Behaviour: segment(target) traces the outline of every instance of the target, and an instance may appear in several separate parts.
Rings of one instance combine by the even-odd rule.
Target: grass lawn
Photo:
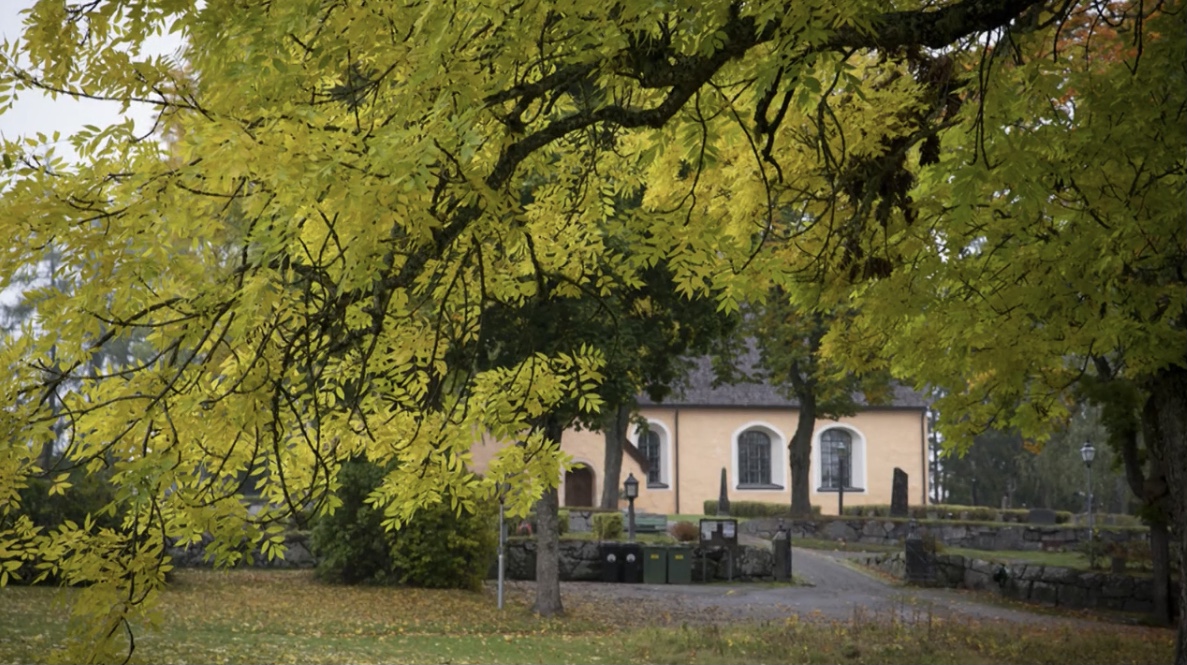
[[[835,551],[883,553],[902,551],[903,546],[862,543],[853,543],[836,541],[824,539],[792,538],[792,546],[808,549]]]
[[[588,600],[577,590],[566,595],[567,618],[544,620],[529,614],[528,586],[510,595],[507,610],[496,611],[492,594],[376,587],[334,587],[319,583],[306,571],[183,571],[162,598],[161,631],[147,632],[137,625],[135,663],[361,663],[384,662],[456,663],[608,663],[619,662],[726,663],[1146,663],[1171,661],[1173,634],[1168,630],[1104,624],[1090,631],[1063,628],[948,622],[918,612],[910,619],[856,615],[846,622],[828,622],[807,616],[760,624],[717,625],[708,612],[702,622],[672,622],[655,604]],[[66,634],[65,605],[74,591],[49,588],[0,588],[0,663],[45,662]]]
[[[700,519],[726,519],[714,515],[692,514],[671,514],[667,516],[669,522],[687,521],[699,525]],[[752,518],[744,517],[737,517],[731,516],[727,519],[736,519],[739,523],[747,521]]]
[[[675,538],[665,533],[657,533],[649,532],[643,533],[637,532],[635,537],[637,542],[645,544],[652,544],[673,545],[678,544]],[[560,536],[560,540],[579,540],[594,541],[599,540],[592,531],[570,531]],[[531,540],[534,538],[516,536],[508,540],[518,540],[522,541]],[[624,533],[616,542],[628,542],[627,537]]]
[[[957,548],[945,548],[942,553],[960,555],[971,558],[1008,563],[1032,563],[1042,565],[1063,567],[1080,571],[1089,571],[1089,563],[1087,555],[1081,552],[1011,551],[1007,550],[991,551]],[[1131,563],[1126,570],[1127,575],[1149,576],[1151,572],[1149,568]],[[1109,558],[1103,555],[1097,557],[1097,571],[1108,571]]]

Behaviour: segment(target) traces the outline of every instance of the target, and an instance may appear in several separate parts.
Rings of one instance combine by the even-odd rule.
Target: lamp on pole
[[[1085,442],[1081,448],[1080,453],[1086,467],[1087,477],[1087,487],[1086,494],[1089,534],[1089,561],[1090,569],[1094,567],[1095,560],[1094,543],[1095,534],[1094,523],[1093,497],[1092,476],[1092,465],[1095,455],[1095,449],[1091,442]]]
[[[845,474],[846,468],[847,444],[843,441],[837,443],[838,472],[837,476],[838,490],[838,517],[843,516],[844,498],[844,494],[846,482]]]
[[[628,501],[628,540],[633,543],[635,539],[635,518],[634,501],[638,497],[639,485],[638,481],[634,477],[632,472],[624,482],[624,494]]]

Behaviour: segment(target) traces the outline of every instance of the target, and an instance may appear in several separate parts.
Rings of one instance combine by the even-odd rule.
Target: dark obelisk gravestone
[[[893,472],[893,477],[891,503],[890,513],[891,517],[908,517],[908,474],[900,468],[896,467]]]
[[[719,498],[717,509],[717,516],[729,516],[730,512],[730,504],[728,496],[727,471],[723,466],[721,473],[721,478]]]

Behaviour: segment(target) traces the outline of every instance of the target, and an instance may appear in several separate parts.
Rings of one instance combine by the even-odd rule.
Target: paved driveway
[[[781,621],[797,614],[801,619],[844,620],[858,615],[869,618],[898,616],[910,620],[926,620],[928,616],[1006,621],[1032,624],[1038,621],[1048,625],[1091,626],[1090,620],[1056,616],[979,602],[973,594],[947,589],[919,589],[891,583],[847,564],[844,560],[851,557],[841,552],[826,552],[794,548],[793,553],[793,573],[808,586],[792,586],[762,583],[676,585],[614,584],[571,582],[562,583],[562,596],[566,606],[600,613],[621,611],[624,622],[635,621],[640,615],[648,617],[649,623],[669,624],[744,621]],[[529,596],[532,582],[511,582],[512,595]]]

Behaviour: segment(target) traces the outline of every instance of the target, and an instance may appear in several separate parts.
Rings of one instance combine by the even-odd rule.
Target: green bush
[[[570,525],[569,523],[570,517],[570,511],[565,509],[558,510],[558,534],[563,536],[568,533]]]
[[[786,517],[790,515],[790,503],[773,503],[750,501],[730,501],[730,516],[751,518],[764,517]],[[715,515],[717,512],[718,500],[705,500],[703,504],[704,515]],[[813,505],[812,509],[813,515],[821,515],[821,506]]]
[[[70,520],[81,527],[90,514],[98,528],[117,528],[122,521],[122,512],[115,503],[115,493],[111,484],[101,475],[88,475],[79,470],[70,473],[69,481],[73,485],[62,494],[50,495],[51,480],[36,478],[30,480],[28,486],[20,491],[21,513],[29,516],[34,524],[48,530],[57,527]]]
[[[89,475],[80,470],[70,472],[69,481],[72,485],[64,493],[51,495],[50,490],[52,483],[49,479],[37,478],[30,479],[27,486],[20,491],[20,514],[27,515],[35,525],[47,531],[57,528],[68,520],[83,528],[88,514],[92,519],[96,529],[118,529],[123,521],[124,512],[117,503],[114,489],[104,474]],[[39,566],[44,560],[39,557],[22,563],[10,579],[13,584],[29,584],[44,571]],[[51,573],[37,584],[58,584],[62,580],[57,574]],[[0,528],[5,527],[5,519],[0,515]]]
[[[613,512],[615,513],[598,513],[593,515],[592,520],[592,527],[595,537],[601,540],[616,540],[622,536],[624,529],[624,521],[621,513]]]
[[[392,569],[389,536],[382,527],[383,514],[364,501],[379,486],[384,476],[383,470],[374,464],[364,461],[348,461],[341,466],[338,473],[340,487],[336,495],[343,503],[334,513],[317,518],[312,531],[311,547],[318,560],[316,576],[332,583],[387,582]]]
[[[351,461],[343,465],[338,474],[340,485],[338,496],[343,503],[333,514],[323,516],[316,521],[310,543],[318,562],[316,573],[320,579],[337,583],[397,583],[430,588],[476,588],[480,586],[497,549],[496,508],[484,505],[477,513],[454,513],[447,495],[441,503],[418,510],[410,522],[397,531],[388,533],[382,526],[383,514],[364,501],[381,482],[385,471],[370,462]]]
[[[497,552],[496,509],[485,505],[475,512],[455,513],[447,497],[442,502],[419,510],[409,523],[394,533],[394,542],[391,548],[392,574],[397,582],[417,587],[479,589]]]

